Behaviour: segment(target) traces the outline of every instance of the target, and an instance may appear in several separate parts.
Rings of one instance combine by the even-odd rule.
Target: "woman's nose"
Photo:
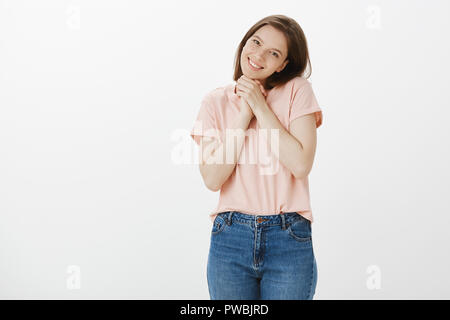
[[[260,62],[264,61],[263,60],[264,53],[262,52],[258,52],[255,54],[255,58]]]
[[[260,64],[264,64],[264,60],[262,56],[259,54],[255,54],[254,58],[256,63]]]

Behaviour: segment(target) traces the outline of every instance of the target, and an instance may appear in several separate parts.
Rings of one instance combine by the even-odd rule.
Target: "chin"
[[[266,78],[265,76],[255,77],[253,77],[255,76],[250,73],[252,72],[244,71],[243,69],[243,74],[247,77],[254,80],[261,80]]]

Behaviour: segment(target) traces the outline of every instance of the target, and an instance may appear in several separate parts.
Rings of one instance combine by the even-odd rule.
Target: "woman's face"
[[[254,80],[258,80],[263,84],[265,84],[265,79],[272,75],[273,73],[282,71],[289,61],[286,59],[288,54],[287,41],[283,33],[270,25],[265,25],[257,30],[247,41],[242,51],[240,59],[241,68],[244,75]],[[259,68],[254,68],[250,65],[250,61],[256,64]]]

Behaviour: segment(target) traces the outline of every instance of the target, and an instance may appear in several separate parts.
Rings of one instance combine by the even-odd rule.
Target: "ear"
[[[288,63],[289,61],[290,60],[286,60],[282,65],[283,66],[279,66],[281,67],[277,70],[277,72],[281,72],[285,67]]]

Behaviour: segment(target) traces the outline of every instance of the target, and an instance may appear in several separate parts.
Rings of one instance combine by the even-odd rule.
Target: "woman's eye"
[[[253,42],[257,44],[259,44],[259,41],[255,39],[252,39]],[[278,53],[274,52],[272,52],[276,55],[274,56],[278,58],[279,57]]]

